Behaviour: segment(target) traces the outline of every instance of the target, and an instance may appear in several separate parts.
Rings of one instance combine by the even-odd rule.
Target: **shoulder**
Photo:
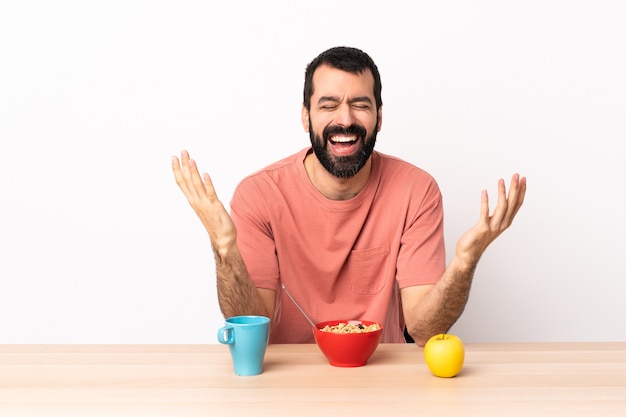
[[[385,206],[387,213],[396,212],[400,218],[407,218],[408,224],[412,224],[419,219],[435,219],[432,223],[437,223],[442,218],[443,202],[443,196],[435,178],[425,170],[400,158],[394,156],[378,153],[377,157],[381,171],[377,196],[381,206]]]
[[[373,153],[375,166],[377,161],[380,168],[381,180],[386,181],[404,182],[408,181],[421,187],[426,186],[433,186],[438,188],[435,178],[427,171],[401,158],[379,152]]]
[[[244,178],[245,179],[266,175],[270,175],[274,172],[289,169],[295,165],[298,158],[302,151],[291,155],[290,155],[274,162],[258,170],[253,172]]]
[[[244,192],[262,194],[267,193],[277,187],[279,188],[286,183],[294,182],[298,176],[298,171],[303,168],[303,160],[309,148],[304,148],[298,152],[274,162],[244,177],[237,185],[235,190],[235,194]]]

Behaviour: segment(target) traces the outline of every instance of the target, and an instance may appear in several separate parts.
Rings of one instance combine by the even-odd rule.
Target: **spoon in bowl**
[[[315,328],[316,326],[314,322],[312,320],[306,313],[300,305],[295,299],[292,295],[287,289],[284,284],[281,283],[282,288],[287,295],[302,314],[311,325],[311,326]]]

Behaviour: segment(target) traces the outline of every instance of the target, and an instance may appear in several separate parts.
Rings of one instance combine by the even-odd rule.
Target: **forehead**
[[[357,74],[345,71],[326,65],[322,65],[316,69],[313,75],[313,88],[312,101],[315,102],[321,97],[335,97],[340,98],[349,97],[370,97],[374,102],[374,77],[369,69]]]

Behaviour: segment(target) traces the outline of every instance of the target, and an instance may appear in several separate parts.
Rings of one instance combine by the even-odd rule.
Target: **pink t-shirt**
[[[440,191],[434,179],[426,172],[402,160],[377,152],[372,153],[372,171],[367,184],[355,198],[343,201],[329,200],[314,188],[307,175],[303,162],[310,148],[306,148],[295,154],[275,163],[247,177],[237,186],[231,204],[231,215],[237,227],[238,244],[249,273],[256,286],[277,291],[277,308],[271,331],[270,343],[314,343],[311,327],[280,287],[281,281],[314,321],[359,319],[383,323],[383,342],[404,342],[403,332],[404,324],[399,289],[411,286],[436,283],[445,270],[445,250],[443,238],[443,209]]]

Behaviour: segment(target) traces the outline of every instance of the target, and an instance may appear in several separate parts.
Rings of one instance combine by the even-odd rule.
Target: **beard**
[[[332,175],[339,178],[350,178],[356,175],[365,164],[371,155],[374,149],[378,131],[374,130],[370,136],[366,137],[367,131],[361,126],[354,124],[346,128],[338,126],[327,126],[322,133],[322,137],[314,133],[310,120],[309,123],[309,129],[312,148],[323,167]],[[351,155],[338,157],[332,154],[328,149],[329,136],[336,135],[355,135],[360,139],[358,143],[358,149]]]

